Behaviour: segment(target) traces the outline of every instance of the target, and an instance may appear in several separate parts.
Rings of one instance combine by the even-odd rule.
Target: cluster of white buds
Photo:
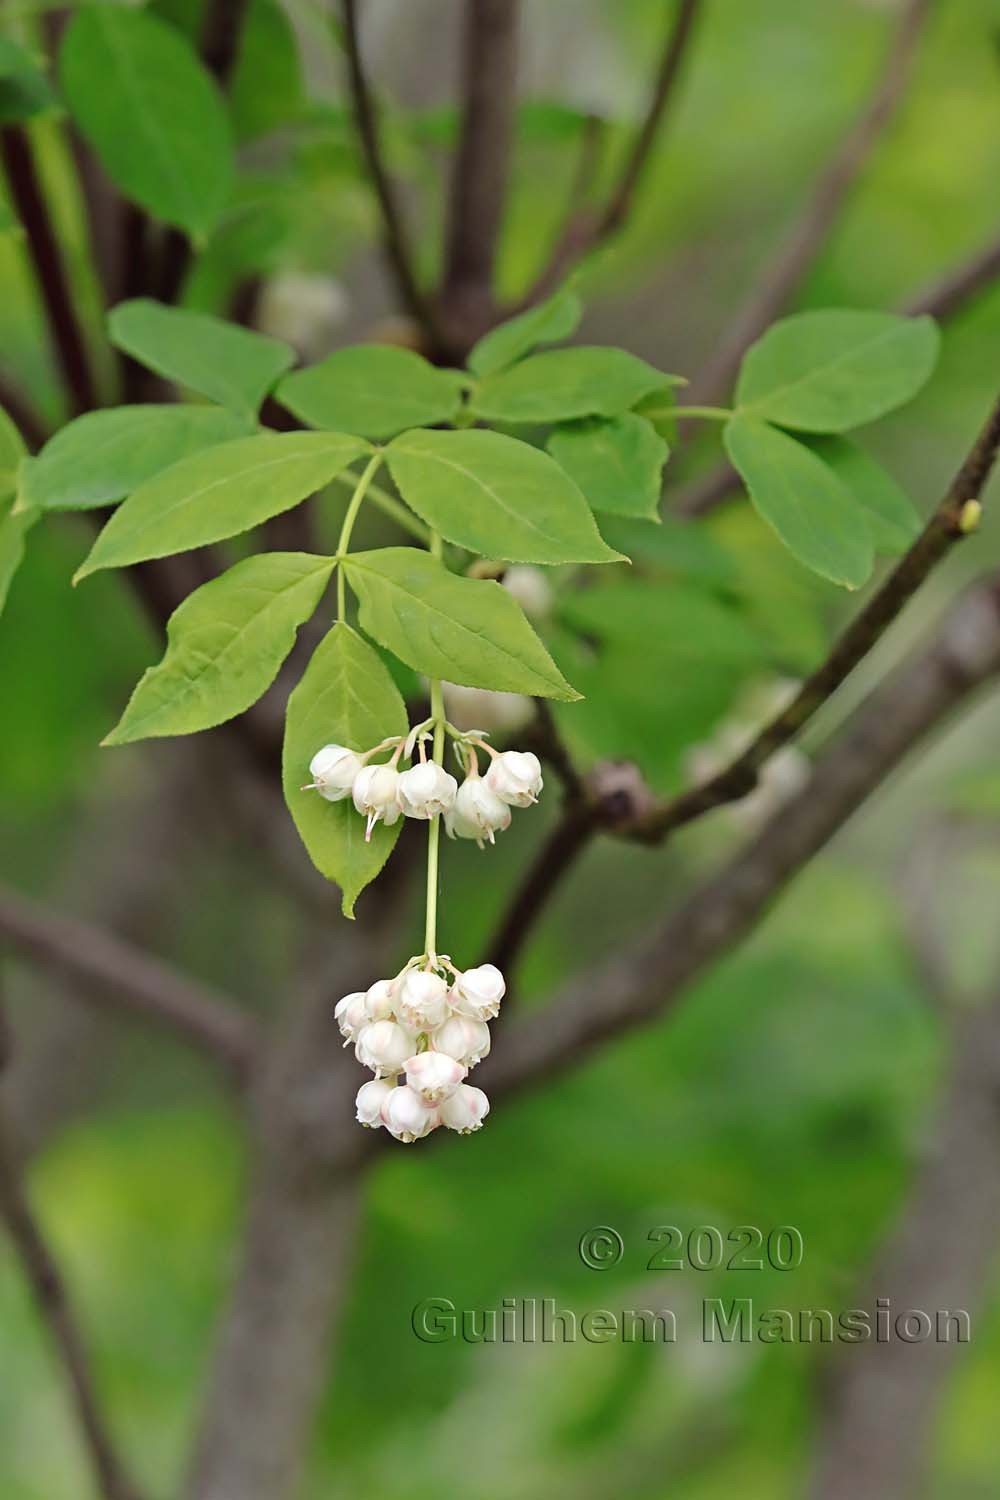
[[[485,1092],[464,1082],[470,1070],[490,1052],[489,1020],[497,1015],[506,985],[501,972],[491,963],[460,972],[445,957],[414,958],[391,980],[377,980],[369,989],[344,996],[335,1007],[335,1017],[347,1045],[353,1043],[358,1060],[376,1075],[358,1091],[356,1103],[358,1122],[372,1128],[384,1127],[397,1139],[408,1144],[427,1135],[442,1125],[464,1135],[480,1128],[490,1108]]]
[[[438,763],[426,756],[423,725],[404,739],[392,739],[361,753],[336,744],[325,745],[311,759],[309,769],[312,780],[304,790],[316,790],[330,802],[351,798],[357,810],[366,820],[366,840],[379,820],[391,827],[401,816],[427,821],[443,814],[449,836],[476,840],[481,847],[510,825],[512,807],[527,807],[536,801],[543,785],[540,762],[532,752],[493,750],[476,731],[458,738],[458,751],[466,772],[462,785]],[[475,745],[487,753],[491,761],[485,775],[480,775]],[[393,745],[389,762],[368,764],[372,757]],[[408,770],[398,770],[400,757],[418,755]]]

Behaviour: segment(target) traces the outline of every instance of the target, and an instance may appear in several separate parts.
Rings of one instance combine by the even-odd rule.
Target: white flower
[[[412,818],[429,819],[450,809],[454,802],[457,790],[457,780],[432,760],[415,765],[400,775],[398,786],[398,798],[400,807],[405,815]]]
[[[433,1048],[470,1067],[475,1065],[489,1054],[491,1043],[489,1028],[485,1021],[457,1014],[451,1016],[436,1030],[430,1035]]]
[[[440,1025],[448,1015],[448,988],[444,980],[430,970],[411,969],[404,974],[399,984],[395,1007],[401,1019],[416,1031],[430,1030]]]
[[[451,1056],[437,1050],[423,1052],[408,1059],[405,1065],[406,1082],[427,1104],[436,1105],[451,1095],[466,1076],[468,1069]]]
[[[525,727],[532,719],[534,708],[532,700],[524,695],[469,687],[445,681],[441,683],[447,718],[461,730],[474,730],[510,734]]]
[[[445,815],[448,834],[462,838],[475,839],[481,847],[486,840],[493,844],[495,831],[504,831],[509,827],[512,814],[509,806],[496,795],[478,774],[467,776],[458,790],[453,808]]]
[[[365,1024],[357,1036],[355,1051],[357,1059],[379,1076],[396,1074],[401,1071],[406,1061],[414,1052],[416,1038],[414,1034],[398,1023],[390,1020],[381,1020]]]
[[[440,1122],[438,1111],[435,1107],[429,1105],[409,1086],[397,1086],[389,1091],[381,1110],[382,1121],[391,1134],[404,1143],[410,1143],[429,1134]]]
[[[365,766],[355,778],[353,785],[353,798],[356,809],[367,818],[366,841],[370,840],[373,826],[381,818],[389,827],[401,816],[397,796],[400,775],[392,765]]]
[[[395,980],[382,979],[375,982],[365,993],[365,1007],[367,1018],[372,1021],[394,1019]]]
[[[369,1128],[379,1128],[382,1124],[381,1109],[393,1087],[389,1081],[378,1078],[370,1080],[361,1086],[356,1097],[356,1116],[359,1123]]]
[[[502,580],[502,587],[511,594],[530,618],[546,617],[551,611],[553,596],[551,586],[542,569],[529,565],[513,565],[505,570]]]
[[[364,766],[363,758],[355,752],[340,745],[332,744],[323,747],[315,754],[309,764],[309,772],[313,780],[307,789],[317,789],[326,800],[335,802],[347,798],[351,793],[355,779]]]
[[[489,1111],[489,1102],[485,1092],[475,1087],[463,1084],[439,1106],[440,1122],[450,1129],[465,1134],[479,1129]]]
[[[511,750],[495,755],[485,777],[487,785],[501,800],[514,807],[526,807],[535,802],[543,785],[540,762],[534,753]]]
[[[491,964],[485,964],[457,974],[450,997],[453,1007],[459,1014],[487,1021],[496,1016],[506,989],[504,977],[497,967]]]
[[[346,1041],[355,1041],[360,1031],[367,1023],[364,992],[352,992],[337,1002],[334,1012],[335,1019],[343,1036]]]

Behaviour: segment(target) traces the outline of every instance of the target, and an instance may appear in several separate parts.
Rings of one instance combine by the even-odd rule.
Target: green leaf
[[[904,552],[920,532],[922,522],[907,494],[890,474],[865,451],[847,439],[832,436],[815,440],[808,445],[833,471],[864,510],[876,552],[894,555]]]
[[[470,399],[470,409],[479,417],[498,422],[544,424],[595,415],[612,416],[625,412],[644,397],[660,389],[671,379],[639,358],[621,349],[592,346],[544,352],[533,356],[507,370],[485,378]]]
[[[703,590],[689,584],[645,579],[609,582],[568,594],[560,603],[559,618],[599,640],[629,645],[637,651],[663,658],[742,664],[763,662],[768,654],[758,634],[738,611]],[[669,701],[669,683],[665,683],[664,696]]]
[[[457,576],[424,551],[405,546],[351,554],[342,564],[360,602],[359,622],[366,632],[416,671],[463,685],[572,701],[579,697],[562,676],[513,597],[499,583]]]
[[[675,413],[676,402],[675,387],[664,387],[636,403],[633,409],[636,415],[640,416],[650,423],[658,435],[670,446],[676,443],[678,432],[677,419]]]
[[[308,766],[313,755],[326,743],[337,743],[362,752],[392,735],[405,735],[408,725],[404,702],[376,651],[348,626],[338,622],[319,645],[288,703],[283,755],[283,779],[286,802],[313,863],[326,878],[341,885],[344,915],[352,916],[357,895],[376,877],[393,849],[401,822],[388,829],[381,820],[374,826],[370,843],[365,843],[365,819],[358,814],[351,799],[333,803],[301,788],[309,779]]]
[[[663,468],[669,454],[668,446],[656,433],[648,421],[631,413],[608,419],[594,418],[557,428],[548,438],[548,450],[565,471],[574,479],[593,508],[622,516],[658,520]]]
[[[477,342],[468,357],[468,368],[479,377],[489,376],[515,363],[537,345],[558,342],[572,335],[579,323],[583,310],[579,297],[570,289],[562,288],[545,301],[506,321],[493,329]]]
[[[549,456],[519,440],[483,430],[445,432],[416,430],[397,437],[386,450],[386,462],[403,497],[422,518],[449,541],[483,555],[511,561],[548,563],[620,561],[620,557],[603,542],[582,492]]]
[[[738,578],[731,553],[719,544],[705,526],[668,515],[651,520],[610,519],[604,527],[608,541],[628,556],[669,572],[720,588],[733,588]]]
[[[299,53],[294,33],[283,8],[273,0],[251,0],[242,28],[240,45],[229,89],[230,106],[237,138],[241,142],[255,139],[294,120],[305,104]]]
[[[343,434],[293,432],[263,434],[231,441],[180,460],[139,487],[111,517],[73,581],[99,570],[167,555],[234,536],[291,507],[326,484],[368,449],[364,440]]]
[[[872,421],[912,398],[929,379],[939,354],[939,329],[930,317],[908,318],[884,312],[830,310],[802,313],[776,322],[745,355],[736,389],[737,404],[749,414],[790,428],[812,432],[837,433]]]
[[[411,350],[372,344],[340,349],[319,364],[287,375],[278,388],[276,398],[295,416],[312,427],[357,433],[372,438],[389,437],[409,427],[429,425],[452,420],[461,406],[461,395],[452,373],[438,370]]]
[[[4,607],[12,580],[24,556],[26,535],[39,518],[39,511],[28,509],[12,512],[9,502],[0,502],[0,612]]]
[[[42,68],[29,51],[11,38],[0,36],[0,127],[23,122],[51,108],[56,102],[55,95]]]
[[[17,487],[18,472],[26,451],[19,429],[3,408],[0,408],[0,503],[14,495]]]
[[[761,421],[737,413],[724,428],[724,442],[729,458],[744,480],[756,509],[798,560],[822,576],[852,589],[861,586],[869,577],[873,564],[873,545],[865,514],[835,473],[805,445]]]
[[[335,565],[335,559],[297,553],[271,553],[250,557],[194,591],[176,610],[167,623],[167,651],[160,663],[144,672],[117,726],[105,737],[104,745],[119,745],[146,738],[193,733],[223,723],[248,709],[270,686],[293,645],[298,627],[314,613]]]
[[[255,417],[263,399],[282,373],[294,363],[295,352],[284,343],[211,316],[166,306],[145,298],[122,303],[113,309],[107,323],[112,344],[162,376],[202,394],[245,417]]]
[[[216,84],[187,41],[176,30],[148,13],[122,5],[97,3],[77,11],[66,32],[60,55],[60,80],[71,114],[118,188],[157,217],[183,229],[196,239],[205,239],[226,206],[234,178],[233,141],[225,106]]]
[[[44,446],[37,458],[26,461],[22,469],[20,492],[23,502],[52,510],[88,509],[118,502],[144,482],[182,458],[245,433],[249,423],[216,406],[176,405],[140,405],[90,412],[72,421]]]

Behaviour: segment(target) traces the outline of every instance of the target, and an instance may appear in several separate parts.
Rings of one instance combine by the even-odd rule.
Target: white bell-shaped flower
[[[381,1020],[365,1024],[357,1036],[355,1052],[359,1061],[379,1076],[396,1074],[401,1071],[407,1059],[414,1054],[416,1039],[414,1034],[399,1023],[389,1020]]]
[[[453,808],[446,816],[446,829],[452,837],[474,839],[482,848],[485,841],[495,842],[495,833],[509,828],[512,816],[510,807],[491,790],[484,779],[476,773],[467,777],[459,787]]]
[[[355,807],[367,820],[366,841],[370,840],[375,823],[381,819],[389,827],[401,816],[397,796],[400,777],[395,767],[385,764],[364,767],[355,778],[353,785],[353,798]]]
[[[478,1130],[481,1126],[490,1109],[488,1097],[482,1090],[473,1086],[462,1084],[439,1106],[440,1122],[450,1129],[465,1134]]]
[[[452,1006],[459,1014],[483,1020],[491,1019],[497,1015],[506,987],[503,975],[495,965],[485,964],[456,974],[450,997]]]
[[[340,745],[332,744],[323,747],[315,754],[308,765],[312,781],[307,789],[315,789],[327,800],[334,802],[342,800],[350,796],[356,778],[364,766],[363,758],[355,752]]]
[[[398,797],[399,805],[406,816],[418,819],[429,819],[441,813],[446,813],[453,805],[457,792],[457,781],[435,761],[426,761],[415,765],[400,775],[398,786]]]
[[[356,1099],[356,1115],[359,1123],[370,1128],[380,1128],[382,1123],[381,1110],[394,1085],[386,1080],[379,1078],[367,1081],[359,1090]]]
[[[489,1054],[491,1043],[490,1031],[485,1021],[454,1013],[430,1036],[433,1048],[450,1056],[469,1067],[476,1065]]]
[[[448,1012],[448,986],[442,978],[430,970],[410,969],[400,979],[396,999],[396,1009],[401,1020],[415,1031],[427,1031],[436,1028],[446,1019]]]
[[[365,992],[351,992],[336,1003],[334,1013],[335,1019],[345,1040],[351,1042],[356,1041],[359,1032],[367,1023],[368,1019],[365,1006]]]
[[[437,1108],[426,1103],[424,1099],[410,1087],[403,1085],[390,1090],[382,1106],[381,1113],[382,1122],[392,1135],[402,1142],[410,1143],[425,1136],[439,1125],[440,1119]]]
[[[526,807],[536,802],[543,785],[540,761],[534,753],[511,750],[493,756],[485,778],[487,785],[501,800],[514,807]]]
[[[451,1095],[464,1079],[469,1069],[457,1060],[440,1051],[430,1050],[416,1055],[407,1060],[405,1067],[406,1083],[428,1104],[435,1105]]]
[[[395,980],[382,979],[375,982],[365,993],[365,1009],[368,1020],[377,1021],[395,1018],[394,1008]]]

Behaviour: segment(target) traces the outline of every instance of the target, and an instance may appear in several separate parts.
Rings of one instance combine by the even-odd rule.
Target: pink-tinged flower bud
[[[394,1085],[383,1079],[371,1079],[360,1087],[356,1099],[356,1115],[359,1123],[370,1128],[380,1128],[382,1124],[381,1110]]]
[[[390,1090],[382,1106],[381,1113],[382,1122],[392,1135],[402,1142],[410,1143],[427,1135],[440,1124],[440,1119],[437,1108],[428,1104],[409,1086],[398,1086]]]
[[[489,1054],[491,1043],[489,1028],[485,1021],[457,1014],[449,1017],[431,1036],[432,1047],[436,1050],[444,1053],[469,1067],[476,1065]]]
[[[487,1096],[481,1089],[463,1084],[439,1106],[440,1122],[450,1129],[465,1134],[478,1130],[481,1126],[490,1108]]]
[[[513,565],[505,570],[502,580],[502,586],[520,605],[526,615],[533,619],[545,617],[551,613],[553,594],[550,583],[541,569],[531,565]]]
[[[446,827],[450,835],[475,840],[482,848],[484,841],[495,842],[495,831],[504,831],[509,827],[512,814],[509,806],[490,789],[482,777],[474,775],[466,778],[458,790],[453,808],[446,816]]]
[[[317,789],[322,797],[333,802],[342,800],[350,796],[355,779],[365,764],[360,755],[340,745],[330,744],[319,750],[309,763],[309,772],[313,779],[309,789]]]
[[[457,781],[434,760],[415,765],[400,775],[398,789],[399,805],[406,816],[418,819],[429,819],[450,809],[454,802],[457,791]]]
[[[501,800],[514,807],[527,807],[535,802],[543,786],[540,762],[534,753],[511,750],[494,756],[485,777],[487,785]]]
[[[406,1061],[414,1052],[416,1037],[399,1023],[388,1020],[381,1020],[364,1025],[357,1037],[355,1052],[358,1060],[378,1076],[393,1075],[401,1071]]]
[[[491,1019],[497,1015],[506,988],[504,978],[500,970],[492,964],[485,964],[456,975],[450,998],[454,1009],[460,1014],[482,1020]]]
[[[361,1029],[366,1025],[368,1018],[366,1013],[364,992],[352,992],[337,1002],[334,1012],[335,1019],[344,1038],[348,1041],[355,1041]]]
[[[396,1009],[401,1020],[416,1031],[433,1030],[444,1021],[448,1013],[448,988],[444,980],[430,970],[411,969],[405,973],[400,981],[396,998]]]
[[[428,1104],[435,1105],[451,1095],[466,1076],[468,1069],[451,1056],[439,1051],[426,1051],[408,1059],[405,1066],[407,1084]]]
[[[355,778],[353,785],[353,798],[356,809],[367,819],[366,841],[370,840],[374,824],[381,819],[389,827],[401,816],[397,795],[400,778],[395,768],[389,765],[365,766]]]
[[[365,1007],[368,1020],[377,1021],[395,1018],[394,1009],[395,981],[383,979],[375,982],[365,994]]]

